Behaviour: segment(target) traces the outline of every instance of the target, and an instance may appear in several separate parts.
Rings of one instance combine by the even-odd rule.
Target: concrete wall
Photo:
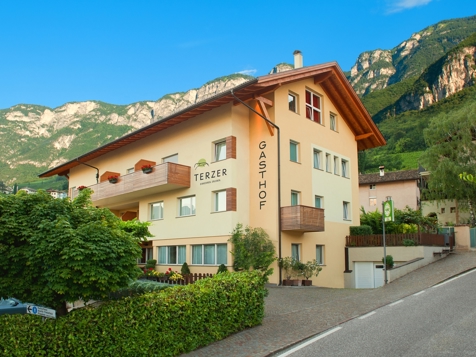
[[[470,227],[465,225],[466,226],[456,226],[454,227],[455,233],[455,249],[458,250],[468,251],[471,250],[470,243]]]

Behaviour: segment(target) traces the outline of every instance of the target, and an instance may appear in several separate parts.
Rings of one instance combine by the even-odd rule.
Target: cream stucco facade
[[[150,231],[154,236],[146,249],[149,256],[158,260],[158,269],[163,272],[170,267],[177,271],[185,260],[194,273],[215,273],[221,261],[231,270],[233,262],[230,234],[238,223],[264,229],[275,244],[277,253],[284,257],[298,253],[301,261],[315,260],[318,249],[322,255],[323,270],[312,284],[329,287],[345,287],[344,262],[345,239],[351,225],[359,225],[359,193],[357,154],[359,149],[383,145],[384,140],[336,64],[332,63],[262,77],[236,91],[239,101],[229,92],[208,101],[208,107],[199,105],[162,121],[152,124],[141,132],[148,133],[119,147],[105,146],[104,152],[81,158],[91,166],[71,164],[51,170],[43,176],[68,173],[71,196],[76,196],[79,185],[90,186],[95,192],[91,198],[96,205],[110,208],[117,215],[151,222]],[[320,123],[307,118],[306,91],[320,97]],[[117,184],[109,183],[105,177],[97,184],[91,165],[102,174],[109,172],[119,174]],[[162,170],[167,173],[168,182],[142,186],[144,180],[150,180]],[[142,161],[153,162],[153,172],[148,175],[137,170],[137,163]],[[297,218],[287,213],[292,206],[299,206],[307,213]],[[315,216],[325,215],[323,227],[307,217],[308,213]],[[187,119],[159,130],[154,129],[188,114]],[[269,282],[279,284],[280,273],[276,265]],[[281,226],[284,216],[290,217],[294,226],[285,228]],[[227,156],[217,157],[217,151],[224,142]],[[185,183],[172,183],[174,171]],[[174,164],[161,163],[172,156]],[[289,104],[290,93],[294,98],[296,106]],[[190,173],[177,174],[183,169]]]

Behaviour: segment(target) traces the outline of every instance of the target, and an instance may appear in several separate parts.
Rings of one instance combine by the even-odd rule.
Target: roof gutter
[[[278,199],[278,211],[277,215],[278,221],[278,259],[282,258],[282,243],[281,220],[280,214],[281,210],[281,172],[280,161],[281,163],[280,156],[280,128],[276,124],[272,122],[267,118],[237,97],[233,92],[232,88],[230,92],[235,99],[245,106],[250,110],[262,118],[268,123],[272,126],[277,129],[277,150],[278,172],[278,181],[277,179],[278,193],[277,197]],[[279,269],[279,278],[278,285],[281,285],[282,277],[282,271],[283,270]]]

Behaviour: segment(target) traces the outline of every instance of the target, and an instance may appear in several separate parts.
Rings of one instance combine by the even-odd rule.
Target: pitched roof
[[[358,145],[358,151],[385,145],[385,139],[375,124],[340,68],[336,62],[330,62],[324,64],[316,65],[263,76],[248,81],[230,90],[225,91],[170,115],[160,120],[126,135],[111,142],[40,174],[39,177],[47,177],[55,175],[67,175],[70,169],[81,164],[81,162],[86,162],[163,130],[230,102],[235,102],[232,92],[243,101],[251,100],[265,94],[275,90],[282,85],[308,78],[313,78],[315,83],[321,86],[340,113],[354,134]]]
[[[416,180],[420,178],[419,170],[405,170],[403,171],[385,172],[385,176],[380,176],[380,173],[362,174],[359,175],[359,184],[373,184],[385,182],[405,181],[410,180]]]

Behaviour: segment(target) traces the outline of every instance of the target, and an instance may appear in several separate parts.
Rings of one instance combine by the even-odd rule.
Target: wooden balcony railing
[[[324,209],[300,205],[281,207],[281,231],[288,231],[311,232],[319,232],[324,231],[325,226],[324,221]]]
[[[88,186],[93,192],[91,199],[95,205],[105,206],[126,200],[133,199],[148,195],[181,188],[186,188],[190,187],[191,179],[191,167],[169,162],[153,166],[153,171],[147,175],[140,170],[126,175],[119,176],[117,183],[111,183],[107,181],[102,182],[95,185]],[[73,198],[78,194],[77,190],[73,190]]]
[[[444,246],[448,245],[453,248],[454,244],[454,237],[450,237],[449,242],[445,243],[445,236],[442,234],[416,233],[410,234],[386,234],[385,241],[387,246],[404,246],[403,240],[412,240],[415,245],[434,246]],[[372,247],[383,246],[383,235],[364,235],[360,236],[346,236],[346,246],[351,247]]]

